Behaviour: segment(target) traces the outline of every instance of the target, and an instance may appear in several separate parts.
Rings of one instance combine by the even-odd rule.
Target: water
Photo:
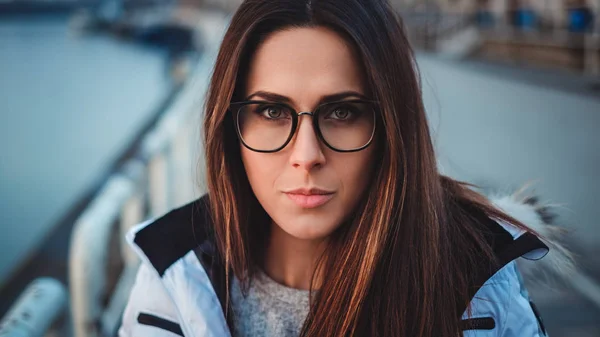
[[[153,117],[156,108],[168,93],[171,87],[165,76],[164,56],[162,51],[145,48],[107,36],[78,36],[69,30],[69,16],[56,15],[0,17],[0,285],[48,234],[56,223],[100,178],[146,122]]]

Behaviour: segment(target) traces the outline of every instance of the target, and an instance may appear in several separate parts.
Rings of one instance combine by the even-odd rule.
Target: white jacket
[[[222,310],[221,301],[223,290],[217,274],[212,270],[214,249],[206,239],[206,231],[202,230],[209,222],[205,197],[173,211],[158,219],[142,223],[128,233],[127,240],[142,260],[119,331],[119,337],[225,337],[231,335]],[[482,285],[471,300],[472,315],[470,319],[464,313],[463,320],[465,325],[464,336],[475,337],[493,336],[512,337],[544,337],[546,333],[523,284],[515,259],[522,257],[529,259],[539,259],[548,253],[548,247],[533,235],[505,224],[490,221],[497,240],[501,246],[493,248],[498,252],[504,266],[492,275],[486,275]],[[520,220],[519,214],[511,214]],[[530,207],[529,212],[533,212],[536,208]]]

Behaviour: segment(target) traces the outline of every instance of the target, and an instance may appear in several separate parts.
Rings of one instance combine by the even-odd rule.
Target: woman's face
[[[364,193],[372,171],[375,143],[358,152],[343,153],[332,150],[320,141],[314,129],[311,115],[301,115],[294,137],[284,149],[274,153],[263,153],[255,152],[240,144],[242,159],[253,192],[274,223],[286,233],[296,238],[313,240],[325,238],[335,230],[354,209]],[[273,94],[286,97],[289,105],[297,111],[312,111],[328,96],[345,92],[351,92],[365,96],[364,75],[354,53],[341,37],[328,28],[295,28],[271,34],[257,49],[250,63],[245,95],[247,99],[273,101]],[[361,97],[351,95],[344,99],[356,99]]]

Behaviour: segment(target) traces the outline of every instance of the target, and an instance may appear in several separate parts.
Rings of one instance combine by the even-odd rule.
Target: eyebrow
[[[322,96],[319,100],[319,104],[336,101],[342,100],[349,97],[354,97],[366,100],[370,99],[368,97],[360,93],[355,91],[350,90],[328,95]],[[271,92],[261,90],[253,93],[246,97],[246,100],[251,100],[252,98],[259,97],[266,100],[276,102],[280,102],[289,104],[293,104],[292,99],[286,96]]]

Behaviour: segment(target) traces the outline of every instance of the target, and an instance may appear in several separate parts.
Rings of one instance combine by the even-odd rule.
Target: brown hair
[[[365,70],[370,90],[380,104],[380,124],[377,154],[380,163],[355,214],[332,234],[325,256],[318,264],[324,272],[324,282],[313,300],[301,336],[461,336],[460,318],[469,301],[469,290],[474,281],[470,272],[480,264],[484,255],[493,260],[491,249],[481,233],[480,215],[498,218],[522,226],[518,222],[491,206],[485,198],[462,183],[441,175],[438,171],[422,98],[415,59],[401,22],[388,3],[382,0],[249,0],[243,2],[231,21],[218,55],[207,98],[204,129],[209,197],[217,245],[227,267],[245,284],[252,277],[254,267],[262,260],[270,219],[252,192],[241,161],[240,147],[227,106],[242,93],[249,61],[257,47],[270,33],[287,28],[325,26],[337,32],[354,47]],[[228,303],[224,311],[230,315]]]

